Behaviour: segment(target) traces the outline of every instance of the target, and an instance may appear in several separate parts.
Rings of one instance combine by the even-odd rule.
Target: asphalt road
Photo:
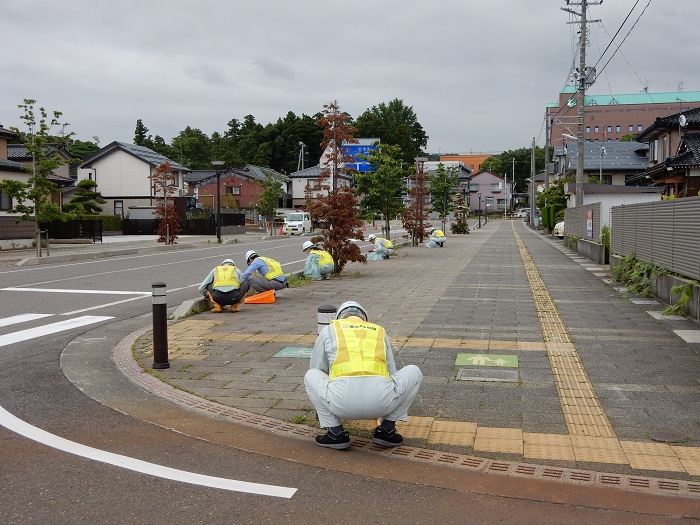
[[[127,334],[150,323],[152,282],[166,282],[170,307],[197,296],[196,286],[212,267],[228,256],[244,268],[244,253],[251,248],[281,261],[286,272],[302,269],[301,238],[276,238],[251,244],[198,246],[172,252],[0,270],[0,405],[6,412],[0,412],[0,477],[0,524],[140,523],[325,523],[364,523],[371,520],[405,523],[598,523],[683,523],[691,520],[665,518],[647,510],[637,514],[631,501],[624,511],[595,509],[609,493],[591,491],[586,498],[568,499],[565,492],[576,488],[497,478],[496,484],[482,475],[462,473],[446,468],[318,449],[311,443],[288,442],[274,435],[196,416],[111,375],[116,373],[108,362],[111,349]],[[116,454],[125,465],[131,458],[148,464],[211,477],[295,489],[290,497],[251,494],[178,481],[117,466],[104,460],[104,452]],[[94,350],[95,380],[91,388],[125,408],[116,410],[81,391],[62,374],[61,359],[78,343]],[[5,427],[15,423],[13,416],[66,442],[38,433],[33,440]],[[78,443],[102,451],[93,459],[55,448],[57,443],[76,448]],[[511,490],[504,497],[497,484],[522,483]],[[195,438],[180,429],[189,426],[206,437]],[[539,499],[536,491],[561,491]],[[68,320],[75,324],[55,325]]]

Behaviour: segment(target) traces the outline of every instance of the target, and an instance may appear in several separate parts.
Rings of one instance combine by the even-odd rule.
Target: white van
[[[300,234],[312,231],[312,225],[310,215],[308,212],[292,212],[285,218],[284,233],[288,233],[292,235],[296,234]]]

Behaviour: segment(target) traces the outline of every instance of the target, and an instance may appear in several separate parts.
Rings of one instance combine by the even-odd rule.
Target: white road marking
[[[0,347],[35,338],[75,328],[114,318],[110,316],[83,316],[76,318],[49,324],[44,326],[23,330],[0,336]]]
[[[0,291],[18,291],[22,292],[27,291],[31,292],[52,293],[64,293],[87,294],[118,295],[151,295],[152,292],[134,291],[121,291],[99,290],[60,289],[30,288],[17,287],[1,288]]]
[[[14,324],[31,321],[42,318],[51,316],[53,314],[21,314],[1,319],[0,320],[0,327],[7,326]]]
[[[291,498],[298,489],[293,488],[255,483],[209,476],[167,467],[83,445],[52,434],[29,424],[15,416],[0,406],[0,425],[27,438],[53,448],[78,456],[137,472],[161,478],[197,485],[226,490],[270,496],[285,498]]]

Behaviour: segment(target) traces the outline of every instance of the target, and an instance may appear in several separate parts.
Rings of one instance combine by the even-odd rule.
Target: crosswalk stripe
[[[40,292],[43,293],[64,293],[87,294],[114,295],[152,295],[151,291],[147,292],[141,291],[124,291],[102,290],[90,290],[68,289],[53,289],[35,288],[13,287],[9,287],[7,288],[1,288],[0,291]]]
[[[76,318],[49,324],[44,326],[23,330],[0,336],[0,347],[15,343],[40,337],[103,321],[114,318],[110,316],[82,316]]]
[[[21,314],[9,317],[0,319],[0,327],[26,322],[46,317],[49,317],[53,314]]]

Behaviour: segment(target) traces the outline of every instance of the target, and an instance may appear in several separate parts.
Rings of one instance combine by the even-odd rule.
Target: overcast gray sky
[[[188,125],[209,134],[226,131],[229,120],[251,114],[264,126],[289,112],[312,115],[322,110],[323,104],[336,99],[354,118],[372,106],[398,98],[412,108],[429,137],[428,152],[495,152],[529,146],[533,137],[544,146],[544,111],[547,103],[556,102],[577,54],[577,25],[566,24],[573,18],[563,10],[566,0],[372,0],[334,1],[322,0],[123,0],[101,1],[0,0],[0,32],[5,48],[0,96],[0,125],[22,127],[17,106],[27,97],[50,110],[60,110],[78,140],[90,140],[97,135],[102,146],[116,140],[132,142],[137,119],[168,142]],[[589,9],[589,18],[603,20],[590,26],[588,64],[593,66],[632,8],[638,3],[616,40],[619,44],[647,5],[646,11],[589,94],[638,93],[647,85],[650,92],[683,91],[700,91],[697,30],[700,25],[699,0],[607,0]]]

